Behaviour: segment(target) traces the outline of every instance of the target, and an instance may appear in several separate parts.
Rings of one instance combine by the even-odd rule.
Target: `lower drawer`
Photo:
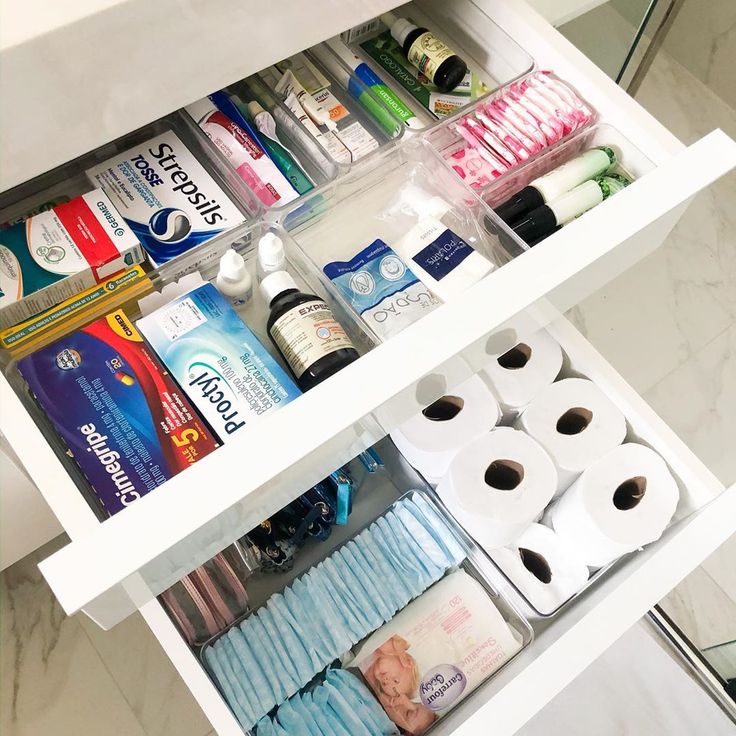
[[[595,381],[624,413],[628,426],[627,439],[649,445],[665,459],[680,485],[681,500],[676,519],[659,541],[620,560],[552,618],[532,620],[534,639],[515,658],[438,723],[432,734],[486,734],[491,723],[495,735],[513,734],[732,533],[736,501],[736,486],[726,490],[639,396],[564,318],[558,318],[547,328],[568,356],[564,371],[585,375]],[[185,642],[157,599],[142,606],[139,610],[219,735],[239,736],[243,731],[195,654]],[[421,487],[422,479],[409,467],[388,438],[376,446],[387,467],[367,480],[358,497],[349,526],[336,528],[329,547],[333,547],[376,516],[407,489]],[[513,603],[522,604],[518,595],[491,564],[484,568],[499,592]],[[326,552],[305,550],[297,563],[301,573]],[[280,587],[285,583],[272,576],[265,584]]]

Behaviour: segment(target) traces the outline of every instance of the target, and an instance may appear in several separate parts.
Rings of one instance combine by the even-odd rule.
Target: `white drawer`
[[[4,431],[73,541],[42,564],[42,571],[68,613],[82,609],[106,628],[116,623],[343,462],[369,446],[406,417],[479,368],[494,354],[516,343],[517,334],[528,331],[528,313],[542,325],[659,246],[694,195],[736,165],[736,144],[718,131],[687,148],[526,6],[510,2],[481,2],[477,4],[526,49],[541,68],[552,68],[571,83],[598,109],[603,122],[612,124],[657,167],[620,193],[495,272],[453,302],[443,306],[262,423],[258,432],[245,434],[100,526],[30,417],[4,380],[0,382]],[[455,35],[469,34],[475,47],[482,43],[468,22],[479,10],[470,0],[426,0],[421,7],[439,24],[446,15]]]
[[[4,377],[0,377],[1,428],[72,540],[40,567],[68,614],[83,609],[105,628],[139,608],[220,735],[243,733],[218,693],[154,597],[336,467],[374,443],[418,407],[433,400],[537,326],[559,318],[559,313],[660,246],[694,195],[736,166],[736,144],[718,131],[687,148],[523,3],[512,0],[432,0],[423,4],[436,19],[446,15],[472,36],[473,28],[462,25],[470,10],[478,6],[534,57],[539,68],[549,68],[574,85],[597,110],[657,166],[620,193],[483,280],[457,300],[442,307],[261,423],[258,433],[246,433],[101,525],[35,422]],[[583,372],[601,383],[623,408],[635,431],[663,455],[688,490],[692,510],[713,502],[668,531],[662,541],[626,562],[544,629],[525,653],[440,724],[437,733],[485,733],[491,721],[500,733],[512,733],[731,533],[736,488],[719,495],[723,487],[570,325],[556,320],[554,333]],[[207,79],[205,90],[192,83],[188,102],[232,79],[232,68]],[[294,45],[257,56],[259,67],[297,49]],[[353,15],[340,21],[343,27],[365,15],[351,5]],[[376,1],[370,12],[384,9]],[[305,37],[305,45],[320,39]]]
[[[566,319],[560,317],[547,328],[567,353],[571,370],[592,378],[625,414],[629,425],[629,438],[648,444],[661,454],[680,481],[683,501],[678,513],[686,518],[672,525],[659,541],[624,559],[593,582],[587,590],[550,620],[534,620],[535,638],[513,661],[437,724],[435,733],[468,736],[487,734],[490,723],[498,736],[510,736],[601,654],[685,576],[732,534],[736,500],[736,486],[726,490],[639,396]],[[139,610],[220,736],[240,736],[243,731],[200,663],[156,599]],[[503,594],[516,601],[518,597],[499,574],[493,579]]]

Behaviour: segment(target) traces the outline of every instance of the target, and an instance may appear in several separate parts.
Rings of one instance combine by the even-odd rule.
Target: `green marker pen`
[[[314,55],[327,70],[364,108],[385,131],[392,137],[396,136],[399,131],[399,122],[392,112],[368,92],[366,86],[352,77],[350,73],[344,68],[326,46],[320,44],[310,50]]]

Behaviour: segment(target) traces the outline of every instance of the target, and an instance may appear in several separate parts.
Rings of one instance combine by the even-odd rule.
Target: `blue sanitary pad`
[[[395,503],[388,512],[280,594],[272,595],[265,606],[221,637],[205,653],[205,662],[219,683],[224,696],[244,728],[250,729],[277,705],[284,703],[277,715],[278,723],[266,719],[259,723],[259,736],[287,734],[291,736],[367,736],[393,734],[397,731],[359,680],[339,670],[328,671],[327,684],[291,701],[285,701],[352,646],[392,618],[394,614],[466,557],[453,532],[429,502],[415,493]]]
[[[399,732],[395,725],[387,716],[380,705],[359,678],[344,669],[329,669],[326,674],[325,682],[308,693],[298,694],[283,703],[278,709],[274,717],[265,717],[258,722],[255,736],[279,736],[283,733],[293,736],[398,736]]]

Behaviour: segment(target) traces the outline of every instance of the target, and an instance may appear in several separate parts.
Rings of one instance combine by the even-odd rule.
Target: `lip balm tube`
[[[612,174],[587,181],[551,202],[535,209],[531,212],[513,228],[516,234],[528,243],[537,242],[550,234],[558,227],[566,224],[591,209],[630,184],[630,180],[620,175]]]
[[[341,65],[336,57],[332,55],[329,49],[322,46],[316,46],[310,50],[314,55],[327,70],[350,95],[358,101],[361,105],[382,128],[392,137],[397,134],[398,122],[391,112],[372,96],[370,92],[352,77],[349,71]]]
[[[524,188],[493,209],[507,224],[513,224],[527,213],[562,195],[587,180],[605,173],[616,163],[616,155],[612,148],[603,146],[591,149],[540,177],[533,180]]]
[[[405,124],[407,128],[417,130],[423,127],[421,120],[386,83],[341,40],[339,35],[325,42],[335,55],[380,99]]]

